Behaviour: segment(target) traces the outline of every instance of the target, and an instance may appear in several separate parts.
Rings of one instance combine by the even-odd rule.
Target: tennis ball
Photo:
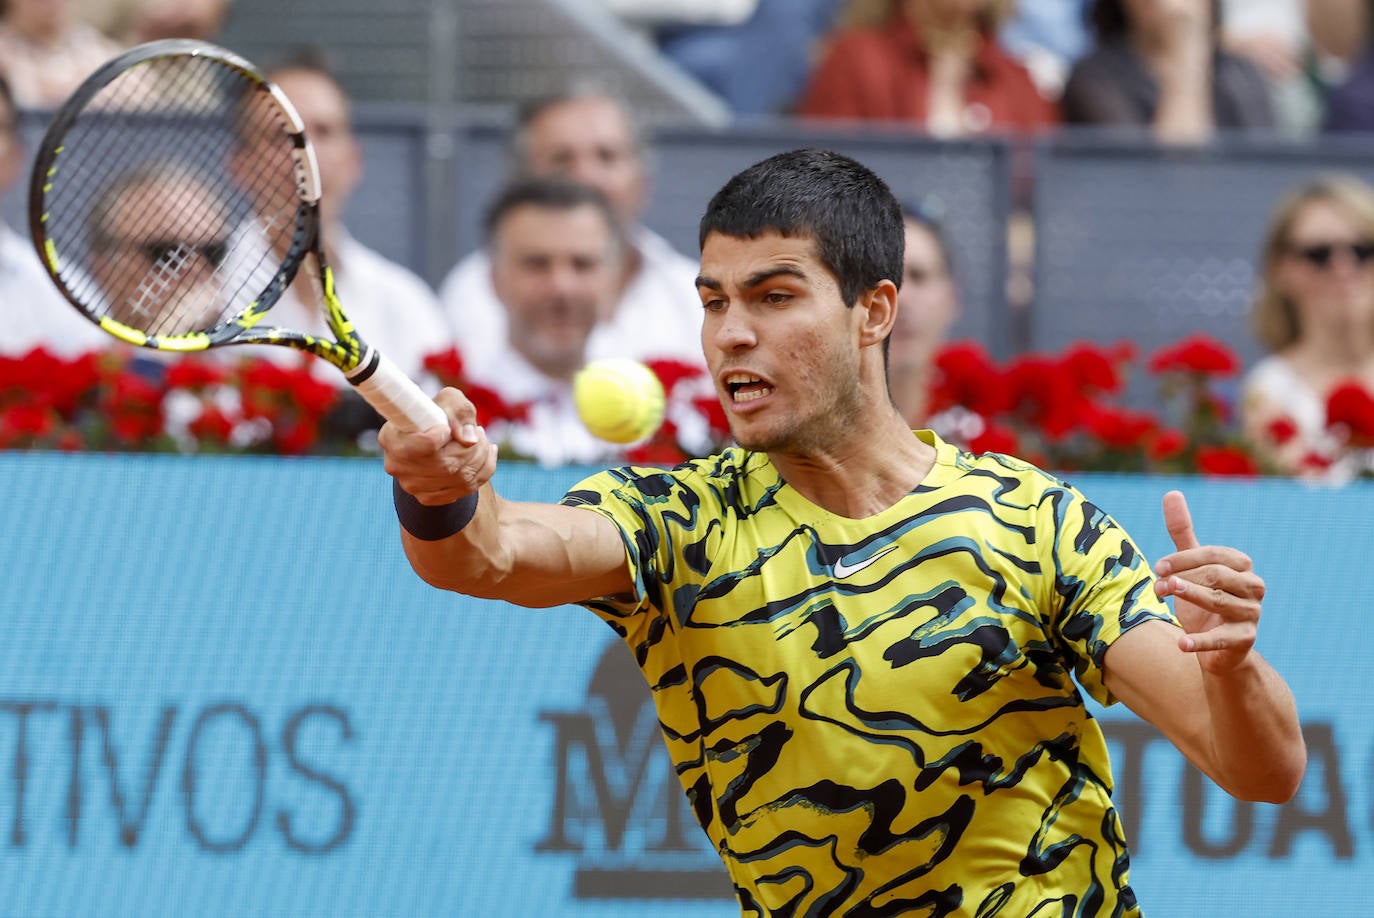
[[[609,358],[590,362],[576,374],[573,385],[573,395],[575,406],[581,419],[590,432],[598,438],[615,443],[630,443],[645,439],[656,431],[662,422],[665,408],[665,393],[657,376],[644,363],[624,358]]]

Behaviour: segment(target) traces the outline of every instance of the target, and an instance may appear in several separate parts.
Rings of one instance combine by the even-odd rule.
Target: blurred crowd
[[[1031,137],[1069,124],[1110,128],[1165,144],[1204,145],[1220,132],[1246,132],[1304,140],[1374,130],[1374,0],[593,0],[650,40],[664,57],[722,98],[737,117],[900,123],[940,138],[1011,134]],[[484,217],[485,245],[455,263],[437,289],[350,236],[342,215],[365,170],[346,97],[325,49],[306,49],[265,65],[301,113],[318,154],[324,188],[323,217],[342,302],[361,328],[406,372],[437,385],[432,355],[449,353],[461,360],[461,379],[522,408],[507,419],[510,450],[547,464],[613,461],[622,449],[589,436],[572,409],[571,379],[587,361],[608,355],[669,362],[680,377],[701,376],[695,263],[640,222],[650,195],[647,142],[635,111],[605,87],[577,84],[518,111],[509,152],[508,182]],[[1246,377],[1239,406],[1245,433],[1273,470],[1327,480],[1359,474],[1366,459],[1333,436],[1326,406],[1333,391],[1354,383],[1374,392],[1374,191],[1354,176],[1317,176],[1280,202],[1258,257],[1255,331],[1270,353]],[[230,0],[0,0],[0,193],[16,181],[27,153],[15,128],[17,110],[52,110],[95,68],[127,46],[166,36],[214,39],[233,12]],[[901,320],[889,357],[894,400],[914,425],[945,424],[956,438],[960,417],[929,417],[935,358],[959,310],[958,262],[936,216],[910,204]],[[0,225],[0,305],[21,320],[4,323],[0,351],[14,355],[40,345],[69,350],[109,344],[62,304],[18,231]],[[322,331],[311,291],[297,287],[277,307],[280,323]],[[710,432],[669,411],[684,439],[710,446]],[[711,382],[703,377],[688,401],[710,400]],[[352,421],[363,430],[377,419],[360,408]]]

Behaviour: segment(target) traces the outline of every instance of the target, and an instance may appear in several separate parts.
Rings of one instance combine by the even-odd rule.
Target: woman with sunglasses
[[[1374,455],[1348,450],[1340,433],[1327,428],[1327,400],[1336,387],[1354,381],[1374,394],[1374,188],[1350,175],[1325,175],[1290,193],[1275,209],[1262,251],[1261,284],[1252,314],[1257,335],[1271,353],[1252,368],[1243,384],[1242,419],[1247,437],[1277,470],[1307,478],[1339,482],[1374,466]]]

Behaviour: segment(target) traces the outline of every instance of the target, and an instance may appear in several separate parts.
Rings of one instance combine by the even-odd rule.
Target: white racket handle
[[[449,422],[446,414],[420,387],[379,351],[369,348],[369,354],[365,355],[358,368],[348,379],[363,398],[387,420],[412,432],[436,426],[448,426]]]

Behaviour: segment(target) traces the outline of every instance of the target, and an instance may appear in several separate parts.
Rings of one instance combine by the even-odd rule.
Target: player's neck
[[[770,453],[770,459],[788,485],[812,503],[836,515],[857,519],[869,517],[888,509],[912,491],[925,477],[933,466],[936,454],[934,449],[916,437],[894,408],[889,405],[880,422],[861,436],[847,436],[830,449],[801,455]]]

